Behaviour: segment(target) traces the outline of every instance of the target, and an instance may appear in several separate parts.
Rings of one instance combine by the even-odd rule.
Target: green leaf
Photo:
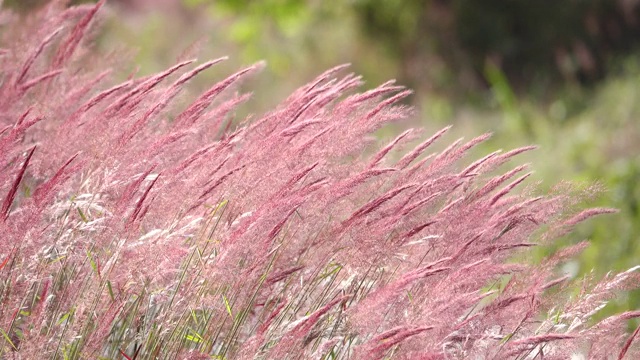
[[[87,223],[89,220],[88,219],[80,208],[77,208],[77,210],[81,219],[84,223]]]
[[[196,332],[192,330],[189,331],[194,335],[188,335],[190,334],[185,335],[185,339],[196,343],[200,343],[204,341],[204,339]]]
[[[92,253],[89,251],[87,251],[87,256],[89,259],[91,267],[96,274],[96,275],[100,276],[99,271],[97,265],[93,258]]]
[[[108,292],[112,301],[116,301],[115,300],[114,292],[113,291],[111,282],[108,279],[106,283]]]
[[[31,197],[32,192],[31,187],[30,187],[26,185],[23,186],[24,196],[27,198]]]
[[[232,320],[234,320],[234,318],[231,307],[227,299],[223,293],[222,296],[222,297],[225,304],[226,309]]]
[[[0,331],[5,339],[11,346],[14,350],[18,350],[17,348],[11,340],[7,333],[4,330],[0,329]]]
[[[69,319],[73,314],[74,310],[73,309],[63,315],[57,322],[56,324],[59,325],[63,323]]]

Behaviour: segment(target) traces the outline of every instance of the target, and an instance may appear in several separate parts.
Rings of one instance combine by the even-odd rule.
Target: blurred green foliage
[[[620,55],[629,54],[640,42],[640,6],[634,2],[616,2],[608,0],[593,0],[541,2],[522,0],[489,0],[485,1],[463,0],[360,0],[325,2],[306,0],[263,0],[255,1],[233,0],[183,0],[189,7],[209,5],[213,14],[234,14],[236,19],[230,31],[234,39],[250,46],[259,42],[265,31],[276,31],[288,38],[304,32],[311,35],[321,23],[340,23],[346,16],[355,18],[362,33],[386,49],[386,54],[398,63],[402,81],[412,87],[432,89],[468,96],[488,85],[485,72],[487,62],[491,62],[502,71],[517,92],[531,91],[534,86],[539,89],[565,82],[590,83],[603,78],[610,60]],[[539,90],[541,96],[547,95],[544,90]]]
[[[559,1],[493,0],[480,1],[467,0],[354,0],[355,15],[360,18],[362,27],[368,34],[385,43],[400,60],[425,63],[426,59],[432,58],[431,62],[445,64],[438,69],[451,74],[440,79],[453,79],[458,88],[476,90],[486,84],[484,79],[486,63],[490,61],[499,67],[516,89],[530,90],[531,85],[544,85],[567,81],[586,83],[601,79],[611,58],[626,54],[638,46],[640,38],[640,7],[634,3],[603,0]],[[408,69],[409,73],[420,77],[420,81],[435,80],[430,72]],[[440,82],[439,87],[451,87],[451,82]]]
[[[272,0],[250,1],[228,0],[213,1],[207,0],[182,0],[189,9],[205,8],[210,17],[226,23],[225,34],[229,40],[242,46],[242,57],[247,61],[267,60],[272,71],[281,74],[288,74],[291,67],[300,65],[299,56],[317,51],[318,43],[313,41],[321,32],[326,19],[338,16],[344,8],[340,2],[311,2],[304,0]]]

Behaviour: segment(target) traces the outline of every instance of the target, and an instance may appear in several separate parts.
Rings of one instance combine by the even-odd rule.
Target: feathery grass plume
[[[586,246],[585,242],[560,251],[540,264],[513,263],[526,248],[554,240],[587,218],[612,211],[592,208],[572,215],[568,209],[576,201],[562,192],[540,196],[530,189],[516,190],[529,175],[510,180],[527,167],[500,169],[507,161],[534,147],[492,153],[472,162],[462,158],[490,135],[453,143],[439,153],[429,153],[430,146],[443,138],[449,127],[420,142],[421,130],[408,130],[380,147],[371,140],[376,129],[411,116],[412,110],[399,102],[411,92],[390,82],[360,94],[361,79],[338,65],[295,92],[274,110],[252,121],[232,122],[233,112],[249,95],[236,93],[237,84],[263,66],[252,65],[218,82],[184,108],[176,104],[191,79],[223,60],[181,62],[158,74],[117,83],[87,49],[87,32],[106,1],[64,9],[57,1],[22,22],[14,19],[2,34],[0,102],[0,358],[103,359],[302,359],[457,359],[607,357],[613,350],[619,359],[640,356],[636,332],[625,333],[625,322],[638,316],[637,310],[596,322],[593,317],[616,292],[637,287],[635,269],[581,285],[557,269]]]

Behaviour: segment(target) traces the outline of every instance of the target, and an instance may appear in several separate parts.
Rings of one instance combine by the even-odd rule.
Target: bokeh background
[[[191,90],[196,93],[213,80],[262,59],[268,63],[263,73],[244,84],[242,90],[254,92],[254,99],[243,108],[244,115],[259,114],[275,106],[291,92],[325,70],[338,64],[351,63],[351,71],[362,74],[369,88],[393,78],[416,91],[410,100],[418,112],[407,126],[422,126],[431,132],[453,123],[451,140],[461,136],[469,138],[485,132],[494,132],[492,139],[477,149],[477,157],[499,148],[507,149],[530,144],[540,144],[540,149],[524,157],[536,171],[534,177],[544,192],[565,179],[587,190],[598,183],[605,191],[585,198],[579,206],[604,206],[620,208],[620,214],[592,220],[561,241],[565,244],[589,238],[594,244],[570,267],[579,277],[593,271],[598,277],[612,270],[622,270],[640,264],[640,0],[576,0],[552,1],[506,0],[349,0],[337,1],[303,0],[110,0],[101,20],[102,25],[95,35],[95,50],[117,60],[116,76],[123,78],[133,73],[142,75],[159,71],[184,58],[208,59],[227,55],[231,59],[195,82]],[[27,17],[48,0],[5,0],[3,6]],[[618,297],[609,307],[609,311],[640,308],[640,291]],[[531,255],[532,261],[555,249],[545,248]],[[391,137],[397,129],[387,129],[379,134],[381,138]]]

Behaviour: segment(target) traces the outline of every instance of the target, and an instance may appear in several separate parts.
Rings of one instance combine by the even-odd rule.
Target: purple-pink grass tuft
[[[533,146],[466,159],[489,135],[455,141],[438,153],[430,150],[446,136],[449,126],[421,141],[423,130],[407,130],[382,146],[372,139],[378,129],[411,116],[411,108],[399,103],[411,92],[391,81],[359,94],[362,78],[343,73],[347,66],[332,68],[295,92],[272,111],[252,120],[233,121],[234,110],[250,97],[237,92],[237,85],[262,67],[261,63],[239,70],[192,100],[184,89],[190,80],[224,59],[183,61],[158,74],[117,83],[109,69],[83,51],[90,26],[106,4],[102,2],[64,9],[58,0],[24,23],[6,13],[9,24],[2,36],[0,103],[0,358],[276,359],[496,359],[604,357],[614,353],[622,360],[640,357],[637,332],[625,333],[625,322],[638,317],[637,310],[595,321],[595,316],[617,292],[637,288],[636,268],[595,282],[578,283],[560,266],[587,246],[586,241],[561,250],[539,264],[517,261],[535,244],[552,242],[589,217],[612,212],[604,207],[570,213],[577,201],[561,191],[540,196],[533,189],[515,190],[530,174],[509,181],[528,167],[498,168]]]

